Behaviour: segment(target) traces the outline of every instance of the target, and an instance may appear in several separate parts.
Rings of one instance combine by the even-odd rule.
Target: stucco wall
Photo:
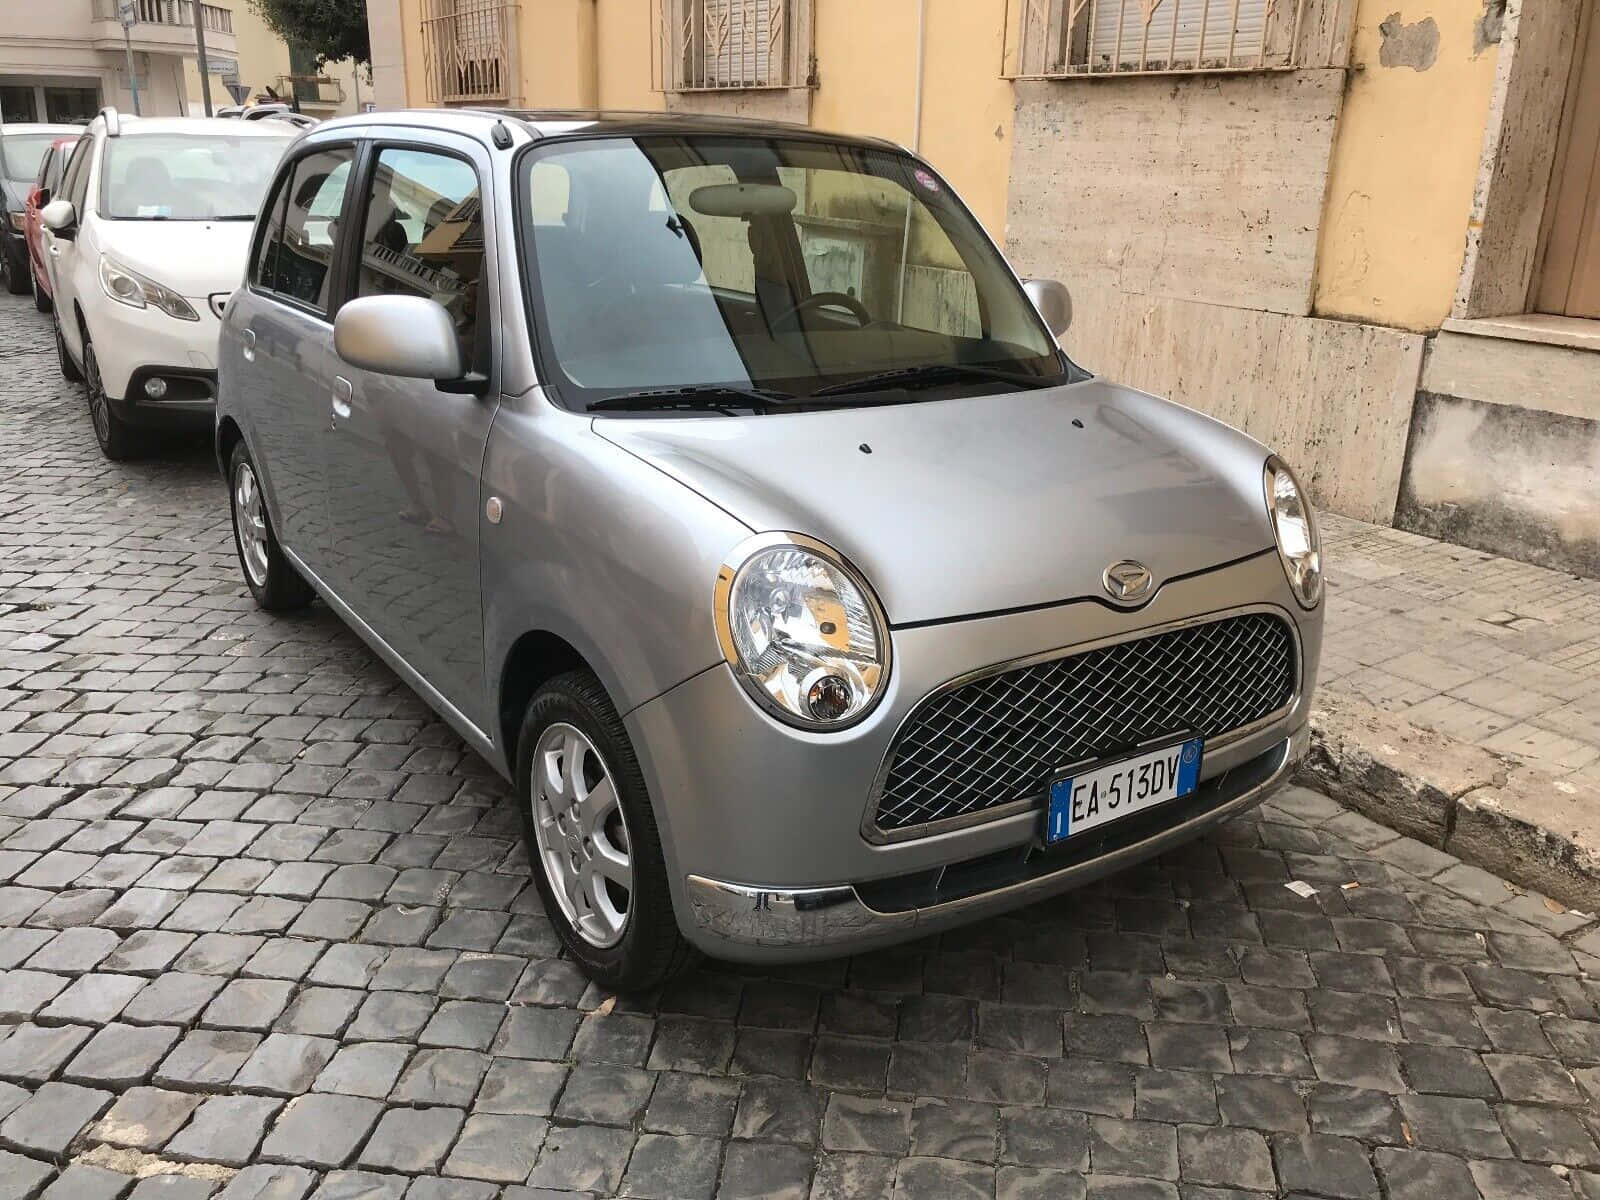
[[[1461,266],[1501,28],[1494,0],[1359,0],[1350,76],[1328,183],[1314,307],[1319,315],[1374,321],[1409,329],[1432,330],[1449,314]]]
[[[1324,70],[1221,77],[1138,78],[1018,83],[1007,240],[1067,283],[1298,315],[1309,311],[1323,193],[1342,84],[1341,72]]]
[[[1593,352],[1446,332],[1431,342],[1414,415],[1397,523],[1404,528],[1600,578],[1600,361]]]

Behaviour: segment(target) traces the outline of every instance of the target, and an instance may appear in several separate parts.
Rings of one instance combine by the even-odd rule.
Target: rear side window
[[[79,219],[83,217],[88,183],[88,165],[95,143],[94,137],[84,136],[76,145],[63,178],[62,189],[72,204]]]
[[[341,147],[310,153],[296,160],[280,195],[274,199],[274,224],[263,237],[257,262],[257,285],[322,315],[328,314],[338,227],[353,156],[353,149]]]

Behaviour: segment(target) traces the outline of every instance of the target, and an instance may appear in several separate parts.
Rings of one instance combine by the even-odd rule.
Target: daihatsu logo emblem
[[[1151,571],[1142,564],[1133,560],[1122,560],[1108,565],[1103,574],[1103,587],[1113,600],[1123,603],[1135,602],[1145,597],[1151,590],[1154,580]]]

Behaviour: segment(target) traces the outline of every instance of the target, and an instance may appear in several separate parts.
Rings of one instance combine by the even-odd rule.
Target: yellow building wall
[[[1449,314],[1462,260],[1498,47],[1481,41],[1482,0],[1429,0],[1425,7],[1397,11],[1395,0],[1362,0],[1358,6],[1352,70],[1338,126],[1320,235],[1313,307],[1317,315],[1370,321],[1415,330],[1435,330]]]
[[[246,0],[235,0],[232,4],[234,37],[237,45],[240,81],[251,89],[251,99],[269,86],[278,87],[278,76],[291,73],[288,45],[270,30]],[[213,104],[227,104],[234,103],[225,88],[213,86]]]
[[[664,96],[652,88],[652,52],[655,33],[651,22],[652,12],[649,0],[594,0],[597,11],[598,60],[598,105],[608,109],[655,111],[664,108]]]
[[[423,0],[399,0],[402,34],[406,100],[407,107],[426,107],[430,104],[427,96],[421,26],[423,14]]]
[[[1000,76],[1006,0],[926,0],[925,51],[920,151],[948,178],[994,237],[1003,238],[1007,195],[1013,86]],[[918,0],[877,0],[867,4],[817,0],[815,8],[815,49],[820,84],[811,100],[812,125],[821,129],[887,138],[909,147],[918,141],[915,91],[918,15]]]

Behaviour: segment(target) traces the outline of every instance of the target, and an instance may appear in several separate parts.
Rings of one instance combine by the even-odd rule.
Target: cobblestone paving
[[[880,1196],[1228,1200],[1274,1194],[1440,1200],[1600,1197],[1600,985],[1600,932],[1489,877],[1299,788],[1183,852],[1060,900],[898,950],[778,972],[704,964],[657,995],[620,999],[595,990],[563,959],[528,881],[506,790],[325,610],[277,619],[254,612],[236,576],[221,489],[200,446],[117,467],[97,455],[80,395],[56,376],[46,323],[18,300],[0,303],[0,1197],[299,1200],[300,1196],[522,1200],[567,1191],[679,1198]]]
[[[1380,707],[1415,724],[1560,776],[1600,783],[1600,583],[1400,531],[1329,516],[1323,522],[1329,545],[1331,603],[1323,664],[1323,686]]]

